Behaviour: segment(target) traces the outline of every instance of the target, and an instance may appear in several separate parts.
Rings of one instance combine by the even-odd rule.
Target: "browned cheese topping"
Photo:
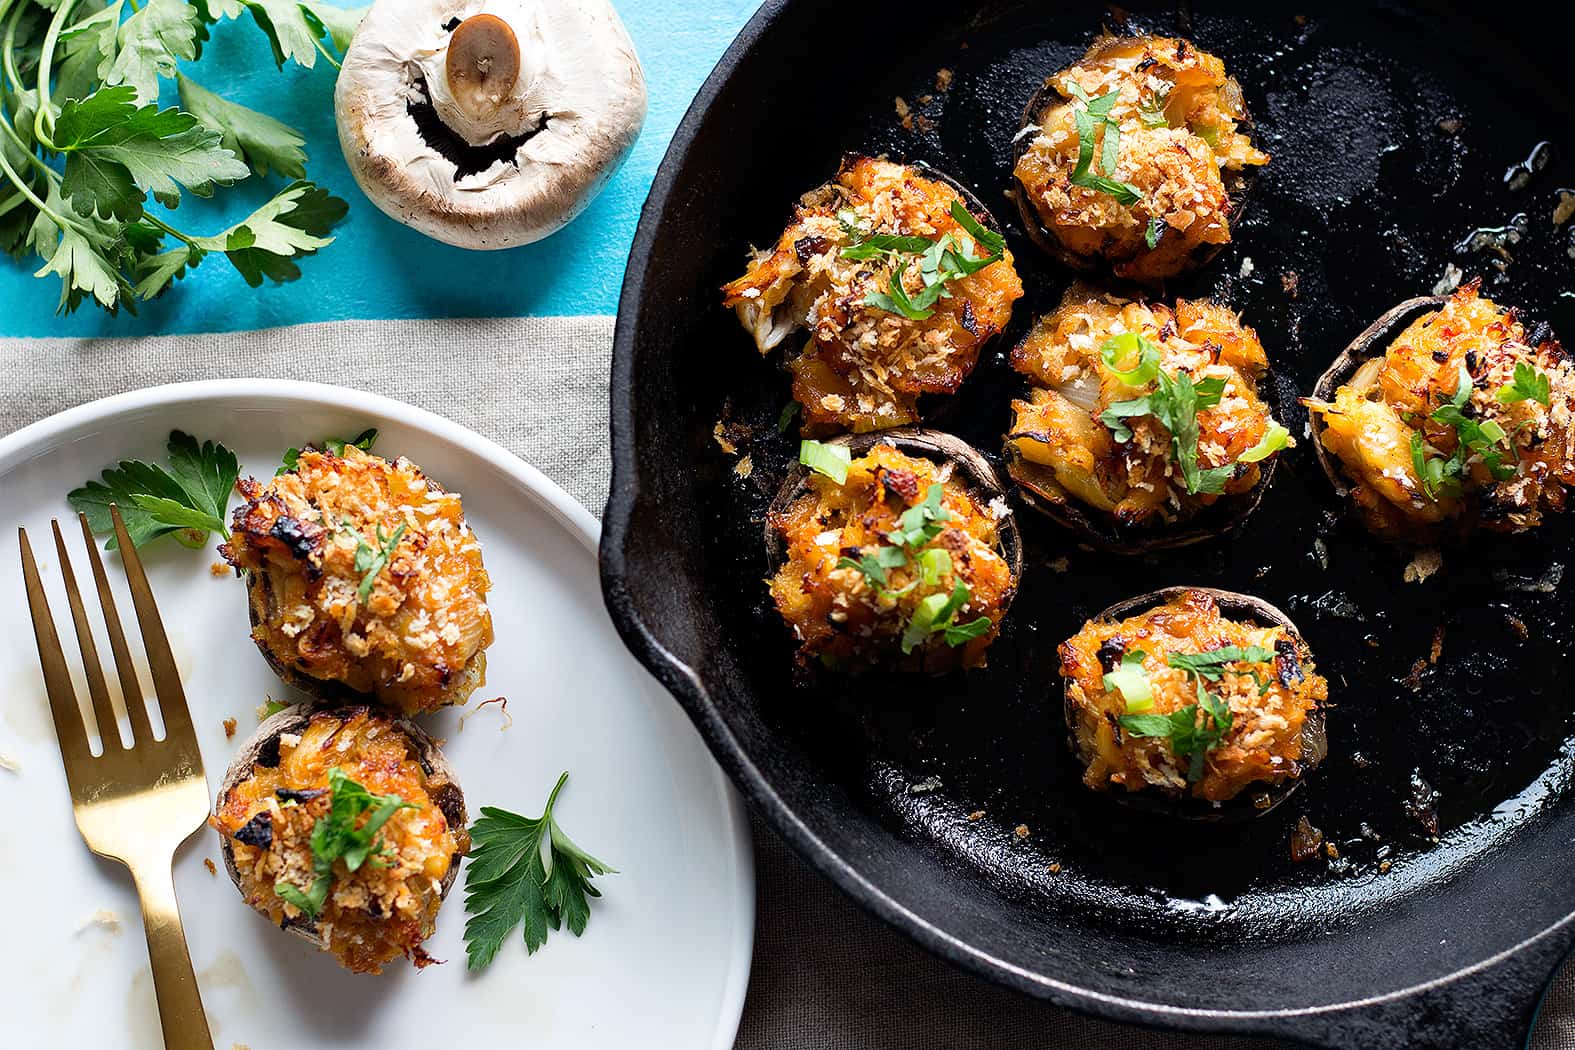
[[[1055,311],[1039,319],[1012,355],[1013,366],[1031,382],[1029,398],[1012,402],[1014,417],[1007,444],[1017,479],[1053,502],[1072,498],[1093,512],[1122,526],[1183,521],[1219,500],[1249,492],[1259,483],[1266,460],[1241,461],[1268,433],[1274,421],[1257,388],[1269,365],[1256,333],[1230,309],[1205,301],[1178,300],[1173,310],[1162,304],[1125,300],[1077,282]],[[1158,368],[1170,379],[1185,375],[1195,384],[1210,380],[1225,383],[1218,403],[1197,411],[1196,463],[1200,471],[1235,465],[1218,491],[1188,491],[1172,434],[1153,413],[1121,418],[1131,437],[1121,442],[1102,416],[1114,405],[1155,393],[1159,376],[1129,386],[1115,371],[1131,374],[1138,356],[1128,353],[1111,368],[1100,351],[1114,335],[1138,334],[1159,352]]]
[[[1110,260],[1116,275],[1146,281],[1185,270],[1190,254],[1200,246],[1229,243],[1231,203],[1222,174],[1266,164],[1269,160],[1238,127],[1246,119],[1240,86],[1226,74],[1222,61],[1178,38],[1105,38],[1096,41],[1081,61],[1049,79],[1061,99],[1040,113],[1038,126],[1023,130],[1034,137],[1016,163],[1015,174],[1046,229],[1073,255]],[[1080,139],[1073,109],[1083,107],[1074,87],[1092,100],[1119,91],[1109,110],[1110,120],[1120,128],[1115,172],[1098,167],[1097,172],[1136,189],[1139,198],[1130,204],[1103,189],[1071,181],[1079,163]],[[1102,153],[1108,124],[1096,120],[1096,159]],[[1151,236],[1150,223],[1162,223]]]
[[[810,329],[806,346],[789,354],[794,396],[803,405],[806,434],[838,430],[869,431],[915,422],[921,393],[954,393],[975,366],[980,346],[1009,323],[1012,304],[1024,293],[1009,248],[998,262],[951,282],[926,319],[915,319],[866,302],[872,294],[887,294],[895,272],[910,295],[918,295],[925,284],[917,258],[912,253],[865,259],[845,258],[842,250],[873,235],[911,236],[939,241],[949,235],[982,258],[990,252],[975,244],[949,211],[960,195],[950,186],[911,167],[865,156],[846,163],[834,181],[802,197],[791,223],[773,248],[756,252],[745,275],[724,287],[724,305],[733,308],[764,354],[802,327]]]
[[[1000,552],[998,522],[1005,505],[981,505],[949,465],[942,466],[882,444],[851,463],[844,485],[818,474],[810,476],[810,490],[771,517],[771,524],[787,543],[787,559],[770,582],[771,597],[800,642],[800,659],[815,658],[834,668],[852,670],[878,665],[933,672],[982,665],[1016,585],[1011,568]],[[898,529],[904,513],[924,502],[931,485],[943,486],[941,504],[948,516],[932,539],[911,549],[904,563],[884,569],[886,583],[880,586],[858,568],[838,565],[844,558],[857,561],[890,546],[889,534]],[[952,644],[941,629],[910,637],[910,652],[903,652],[903,640],[922,603],[956,593],[959,583],[967,588],[967,597],[950,619],[958,625],[988,618],[981,634]]]
[[[256,642],[276,665],[313,679],[342,685],[410,714],[464,702],[485,681],[485,648],[493,639],[491,616],[485,600],[490,585],[477,538],[466,523],[459,494],[446,493],[405,458],[390,462],[350,446],[341,457],[328,452],[302,451],[296,469],[263,483],[249,478],[238,483],[245,501],[234,511],[232,537],[220,552],[248,577]],[[366,558],[386,554],[382,568]]]
[[[1327,681],[1316,672],[1305,643],[1282,626],[1267,627],[1225,619],[1211,594],[1190,590],[1149,611],[1114,623],[1091,621],[1060,646],[1061,674],[1068,682],[1069,715],[1078,752],[1085,767],[1084,782],[1093,789],[1149,790],[1217,802],[1232,799],[1250,785],[1274,785],[1299,776],[1310,757],[1304,753],[1304,724],[1327,697]],[[1127,655],[1141,652],[1154,715],[1168,716],[1198,702],[1199,677],[1169,663],[1172,654],[1205,654],[1231,645],[1243,650],[1255,646],[1273,655],[1262,662],[1229,662],[1217,681],[1203,681],[1207,691],[1228,705],[1232,723],[1217,745],[1205,751],[1200,778],[1190,778],[1190,762],[1178,756],[1172,742],[1164,737],[1136,735],[1120,723],[1133,707],[1120,689],[1105,687],[1105,675],[1118,669]],[[1198,712],[1198,724],[1204,727],[1205,712]]]
[[[382,966],[403,956],[422,966],[431,961],[420,946],[434,929],[445,877],[469,844],[465,828],[452,828],[429,792],[437,789],[411,751],[409,740],[386,717],[362,708],[340,714],[317,712],[303,733],[281,737],[277,767],[254,766],[252,774],[219,798],[211,823],[228,841],[247,901],[276,925],[303,920],[302,911],[280,897],[275,888],[281,882],[306,889],[317,877],[311,841],[314,826],[330,811],[329,770],[334,767],[376,795],[395,795],[414,807],[397,810],[379,832],[377,854],[352,873],[342,859],[334,862],[333,880],[316,926],[328,951],[353,972],[379,973]]]
[[[1329,402],[1306,401],[1321,428],[1320,439],[1352,484],[1351,496],[1371,530],[1390,539],[1426,541],[1443,529],[1475,526],[1499,532],[1520,532],[1540,525],[1545,512],[1564,510],[1569,486],[1575,485],[1575,366],[1551,336],[1532,346],[1516,314],[1480,296],[1477,281],[1458,289],[1442,308],[1418,318],[1396,337],[1385,353],[1364,362]],[[1522,397],[1517,387],[1517,372],[1544,396]],[[1471,388],[1462,398],[1462,373]],[[1459,418],[1450,411],[1458,400]]]

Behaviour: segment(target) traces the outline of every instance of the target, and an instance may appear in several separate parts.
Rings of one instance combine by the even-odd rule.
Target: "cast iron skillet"
[[[1377,544],[1342,516],[1305,440],[1289,455],[1259,512],[1235,534],[1197,547],[1130,558],[1079,550],[1053,524],[1022,514],[1030,560],[1019,596],[987,670],[943,679],[796,679],[788,635],[766,602],[759,520],[796,447],[774,429],[789,383],[719,305],[718,285],[742,272],[746,245],[775,238],[796,195],[828,178],[848,148],[930,161],[996,204],[1009,184],[1010,140],[1027,96],[1120,14],[1087,4],[768,0],[700,91],[656,179],[634,244],[618,317],[612,383],[613,487],[602,545],[604,595],[627,644],[682,702],[746,795],[810,861],[859,902],[945,958],[1017,989],[1104,1017],[1174,1028],[1276,1035],[1332,1047],[1513,1046],[1523,1041],[1548,978],[1575,938],[1575,807],[1567,585],[1543,574],[1575,556],[1567,521],[1520,540],[1486,538],[1424,585],[1401,583],[1407,556]],[[1133,11],[1135,28],[1184,34],[1222,56],[1243,85],[1271,163],[1233,246],[1171,293],[1216,295],[1242,310],[1269,347],[1285,402],[1306,391],[1346,342],[1393,303],[1429,291],[1450,261],[1488,278],[1485,292],[1575,336],[1569,241],[1550,222],[1557,187],[1575,185],[1575,169],[1560,157],[1516,191],[1504,171],[1575,122],[1558,32],[1506,7],[1445,11],[1373,3],[1325,13],[1261,0],[1249,5]],[[1259,821],[1210,827],[1147,815],[1082,789],[1064,740],[1055,647],[1089,615],[1121,598],[1183,582],[1260,594],[1295,617],[1332,684],[1329,760],[1292,800]],[[1018,388],[1002,354],[1068,282],[1011,223],[1007,229],[1030,293],[961,393],[926,420],[996,453]],[[1500,225],[1528,216],[1503,273],[1463,241],[1475,227]],[[1301,815],[1323,830],[1340,855],[1292,864],[1287,839]],[[717,422],[754,468],[742,477],[712,437]],[[892,101],[900,94],[934,125],[901,128]],[[940,67],[956,71],[947,93],[932,84]],[[1301,436],[1306,415],[1295,407],[1287,425]]]

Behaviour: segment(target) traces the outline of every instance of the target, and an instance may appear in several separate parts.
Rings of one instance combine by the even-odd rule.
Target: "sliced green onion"
[[[1264,460],[1269,456],[1288,447],[1289,441],[1289,431],[1277,422],[1271,420],[1269,427],[1259,441],[1240,456],[1237,462],[1254,463]]]
[[[799,460],[801,464],[841,485],[845,483],[852,457],[849,449],[843,445],[823,443],[812,439],[801,440]]]
[[[1100,348],[1100,356],[1107,369],[1123,383],[1129,386],[1138,386],[1154,380],[1160,370],[1160,350],[1139,333],[1127,332],[1110,337]],[[1130,358],[1135,354],[1137,358],[1136,364],[1129,370],[1123,370],[1119,363]]]

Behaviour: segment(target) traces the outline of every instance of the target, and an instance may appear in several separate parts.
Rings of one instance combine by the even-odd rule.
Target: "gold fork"
[[[91,754],[88,735],[25,528],[19,530],[25,582],[45,684],[67,776],[78,830],[93,853],[122,863],[131,871],[140,900],[166,1050],[214,1050],[183,931],[171,873],[175,850],[206,822],[209,803],[204,771],[181,683],[148,581],[117,507],[111,506],[114,527],[165,727],[165,738],[156,741],[98,549],[84,514],[80,518],[133,737],[131,747],[122,746],[120,729],[58,521],[51,523],[102,749],[100,757]]]

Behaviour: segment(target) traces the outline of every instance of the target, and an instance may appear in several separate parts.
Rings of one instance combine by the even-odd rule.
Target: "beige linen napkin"
[[[612,317],[471,320],[353,321],[224,334],[93,340],[0,340],[0,434],[97,397],[170,382],[242,376],[310,380],[353,386],[427,408],[493,439],[533,464],[600,516],[608,488],[607,384]],[[737,1046],[741,1050],[1028,1050],[1257,1050],[1278,1045],[1260,1040],[1175,1036],[1085,1019],[979,981],[943,964],[849,903],[756,820],[758,911],[754,966]],[[1532,1050],[1575,1050],[1575,966],[1567,966],[1547,1003]]]

